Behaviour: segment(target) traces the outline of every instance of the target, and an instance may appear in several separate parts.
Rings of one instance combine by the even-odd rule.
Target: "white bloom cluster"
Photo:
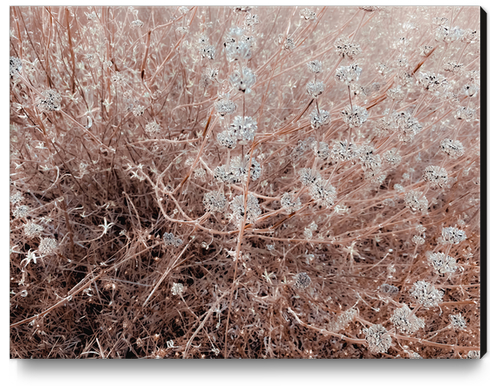
[[[405,303],[402,308],[398,308],[395,310],[393,315],[390,319],[393,324],[401,333],[408,334],[412,334],[421,328],[425,326],[423,319],[418,318],[409,308]]]
[[[247,67],[243,67],[245,68],[235,70],[229,78],[231,86],[235,89],[239,91],[243,92],[247,94],[251,92],[251,87],[255,84],[256,78],[255,73]]]
[[[433,267],[436,272],[441,275],[447,273],[454,273],[457,268],[456,259],[450,256],[448,256],[441,252],[435,253],[431,252],[427,252],[427,258],[429,262]]]
[[[336,76],[336,80],[347,85],[349,85],[353,82],[357,82],[358,81],[362,71],[362,68],[355,64],[352,65],[339,67],[336,71],[335,78]]]
[[[42,238],[38,248],[39,253],[43,256],[46,256],[51,254],[55,251],[58,246],[57,242],[55,239],[51,238]]]
[[[461,142],[457,140],[454,140],[446,138],[446,139],[442,140],[440,146],[441,150],[449,156],[449,158],[454,159],[460,157],[464,155],[464,148]]]
[[[458,244],[465,240],[466,240],[466,234],[464,231],[454,227],[447,227],[442,229],[442,237],[439,241],[443,244]]]
[[[368,117],[368,111],[363,107],[357,106],[355,105],[351,107],[347,106],[341,113],[342,117],[345,123],[350,127],[359,127],[363,125],[367,121]]]
[[[294,198],[294,194],[287,192],[281,197],[281,205],[283,209],[285,209],[285,214],[290,214],[296,211],[300,208],[301,208],[301,203],[299,198],[298,197],[295,201]]]
[[[248,194],[247,198],[246,221],[249,223],[254,223],[261,213],[261,209],[259,205],[258,199],[252,194]],[[241,196],[235,196],[230,205],[232,212],[232,219],[238,224],[242,221],[245,215],[244,196],[240,195]]]
[[[383,326],[378,324],[373,324],[369,329],[363,329],[363,331],[366,336],[366,340],[368,344],[368,349],[375,354],[387,352],[391,345],[392,341],[391,337],[387,331]]]
[[[203,203],[207,211],[212,212],[222,212],[225,210],[228,203],[223,193],[220,193],[216,191],[212,191],[207,193],[204,195]]]
[[[62,99],[60,94],[54,90],[49,89],[42,92],[42,98],[39,99],[37,105],[38,108],[43,111],[59,111],[61,108],[61,103]]]
[[[429,206],[428,200],[427,199],[423,194],[422,192],[414,191],[409,191],[405,196],[405,204],[407,207],[413,211],[420,211],[424,213],[426,213]]]
[[[448,182],[448,177],[447,172],[443,167],[437,166],[432,165],[427,167],[426,168],[423,176],[425,181],[429,184],[430,187],[435,188],[442,188],[446,186]]]
[[[351,59],[355,56],[359,55],[361,52],[360,45],[351,42],[348,38],[344,37],[340,37],[335,41],[334,46],[336,51],[339,56],[343,57],[347,57]]]
[[[428,308],[437,306],[442,300],[443,294],[444,296],[444,291],[438,290],[431,284],[424,281],[417,281],[413,286],[410,293],[413,298],[422,306]]]

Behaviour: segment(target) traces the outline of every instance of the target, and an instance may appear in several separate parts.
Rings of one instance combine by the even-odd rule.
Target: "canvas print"
[[[183,6],[177,7],[83,6],[11,6],[10,11],[10,276],[10,358],[143,359],[302,358],[471,359],[483,356],[480,289],[482,282],[480,212],[481,85],[480,80],[482,10],[478,7]]]

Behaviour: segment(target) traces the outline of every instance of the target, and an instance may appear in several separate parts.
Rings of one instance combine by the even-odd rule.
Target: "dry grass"
[[[10,266],[11,358],[20,358],[459,358],[478,355],[480,334],[480,271],[479,8],[389,8],[371,11],[354,8],[272,8],[235,9],[231,8],[11,7],[10,46],[11,193]]]

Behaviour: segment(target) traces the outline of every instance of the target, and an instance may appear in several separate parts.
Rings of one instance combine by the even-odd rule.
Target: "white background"
[[[3,111],[4,126],[0,133],[0,140],[2,163],[0,180],[2,184],[0,214],[2,227],[3,271],[0,282],[3,289],[1,307],[2,315],[1,342],[2,354],[0,382],[5,385],[48,385],[52,386],[63,385],[75,386],[82,385],[175,385],[219,385],[229,383],[233,385],[310,385],[314,384],[345,385],[380,385],[389,384],[398,386],[409,385],[481,385],[490,384],[490,354],[480,360],[391,360],[257,360],[199,361],[159,360],[133,361],[111,360],[10,360],[8,304],[9,282],[8,241],[9,217],[7,202],[9,193],[8,173],[9,155],[9,117],[7,63],[9,48],[9,5],[155,5],[183,5],[176,3],[158,2],[146,0],[141,3],[124,1],[106,1],[101,3],[64,1],[32,1],[22,4],[11,0],[11,4],[2,6],[0,16],[3,28],[2,51],[5,56],[1,79],[4,98]],[[311,0],[304,4],[300,1],[292,2],[288,0],[284,2],[267,2],[251,1],[248,5],[346,5],[373,5],[369,2],[344,0],[333,4]],[[489,10],[488,0],[469,4],[447,0],[443,1],[432,1],[422,5],[479,5]],[[203,2],[194,0],[186,5],[243,5],[227,1]],[[374,5],[395,5],[395,1],[378,1]],[[399,5],[416,5],[407,2]]]

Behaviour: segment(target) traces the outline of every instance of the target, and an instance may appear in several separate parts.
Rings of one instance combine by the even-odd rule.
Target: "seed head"
[[[323,93],[324,89],[324,83],[320,81],[314,82],[316,81],[312,81],[307,84],[307,92],[311,97],[316,98]]]
[[[347,106],[341,113],[342,117],[345,123],[350,127],[360,127],[366,122],[368,118],[368,114],[367,110],[363,107],[357,106],[355,105],[351,107]]]
[[[43,256],[46,256],[51,254],[57,249],[58,245],[56,240],[52,238],[42,238],[40,244],[38,248],[39,253]]]
[[[311,278],[305,272],[301,272],[296,275],[295,287],[299,289],[306,289],[311,283]]]
[[[395,310],[393,315],[390,319],[393,324],[399,332],[406,334],[412,334],[421,328],[425,326],[423,319],[418,318],[409,308],[405,303],[402,308],[398,308]]]
[[[442,300],[444,293],[442,290],[438,290],[431,284],[425,281],[417,281],[413,286],[410,293],[413,299],[417,301],[421,305],[426,308],[434,307],[438,305]]]
[[[363,331],[366,336],[366,340],[368,344],[368,349],[375,354],[387,352],[391,346],[392,340],[386,329],[382,325],[376,324],[367,329],[363,329]]]
[[[211,191],[204,195],[203,203],[207,211],[212,212],[222,212],[226,209],[228,202],[225,197],[223,193],[220,193],[216,191]]]

